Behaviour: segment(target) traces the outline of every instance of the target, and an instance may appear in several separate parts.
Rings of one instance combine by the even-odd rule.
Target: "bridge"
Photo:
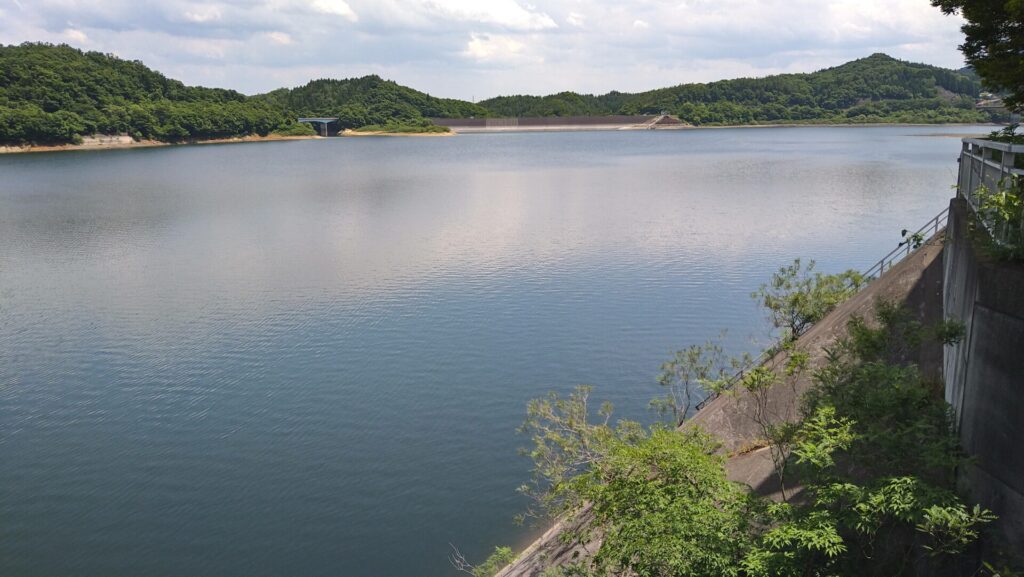
[[[339,117],[301,117],[296,120],[301,123],[320,124],[320,131],[322,136],[328,136],[328,128],[329,124],[339,122]]]

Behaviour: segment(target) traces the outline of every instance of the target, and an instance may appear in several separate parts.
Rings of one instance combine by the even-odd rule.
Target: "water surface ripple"
[[[748,295],[771,271],[797,256],[817,259],[823,271],[868,266],[899,241],[899,230],[923,223],[948,204],[959,140],[926,134],[985,130],[940,128],[828,128],[645,132],[470,135],[444,139],[352,139],[0,157],[0,573],[23,577],[360,575],[382,577],[452,575],[446,556],[449,541],[477,560],[498,544],[522,545],[532,533],[510,522],[523,505],[515,493],[529,467],[514,451],[524,441],[514,434],[529,398],[588,382],[630,417],[645,419],[659,365],[673,350],[727,330],[730,351],[753,350],[767,327]]]

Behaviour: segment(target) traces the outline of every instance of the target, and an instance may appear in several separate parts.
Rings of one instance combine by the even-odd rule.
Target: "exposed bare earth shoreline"
[[[177,146],[197,144],[219,144],[253,142],[267,142],[318,139],[324,138],[319,136],[284,136],[280,135],[252,136],[171,143],[151,140],[135,140],[128,136],[101,136],[84,137],[81,144],[47,145],[7,146],[0,145],[0,154],[66,151],[99,150]],[[553,125],[541,127],[502,127],[455,129],[447,133],[398,133],[378,131],[370,132],[343,131],[340,136],[367,137],[393,136],[410,137],[446,137],[461,134],[523,132],[556,132],[638,130],[632,126],[610,125],[576,126],[572,125]],[[957,123],[949,124],[874,123],[870,124],[783,124],[704,126],[676,126],[659,128],[655,130],[701,130],[817,127],[844,128],[869,127],[918,127],[941,126],[1001,126],[996,124]],[[960,134],[934,134],[930,136],[964,137]]]
[[[415,133],[379,131],[356,131],[347,129],[339,134],[345,137],[371,137],[375,136],[394,137],[446,137],[455,135],[455,131],[443,132],[431,132]]]
[[[152,140],[135,140],[129,136],[115,136],[99,135],[101,136],[84,137],[81,144],[47,145],[7,146],[0,145],[0,154],[66,151],[101,150],[178,146],[197,144],[218,144],[252,142],[266,142],[315,139],[322,138],[318,136],[285,136],[281,135],[253,136],[193,141],[178,143],[170,143]]]

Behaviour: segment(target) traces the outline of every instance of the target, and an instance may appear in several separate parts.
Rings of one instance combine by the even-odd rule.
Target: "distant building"
[[[1003,100],[988,93],[981,93],[982,98],[976,101],[975,108],[979,110],[991,113],[995,121],[1020,122],[1020,113],[1017,111],[1010,111],[1006,106]],[[984,98],[987,94],[988,98]]]

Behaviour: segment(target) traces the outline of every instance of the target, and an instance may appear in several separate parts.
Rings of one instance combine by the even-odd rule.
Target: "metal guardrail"
[[[913,233],[905,236],[906,240],[881,259],[870,268],[862,274],[869,281],[876,278],[912,253],[929,239],[939,232],[947,223],[949,208],[947,207],[934,217],[926,224]]]
[[[868,281],[860,287],[861,289],[886,271],[924,245],[940,231],[947,223],[949,208],[947,207],[939,213],[914,233],[906,236],[907,240],[903,242],[861,275]],[[750,370],[766,363],[782,349],[782,340],[778,340],[759,355],[743,365],[738,371],[726,380],[725,385],[720,389],[724,391],[731,390],[745,375]],[[695,406],[695,411],[699,411],[712,401],[719,397],[722,393],[711,393]],[[920,243],[914,240],[920,238]]]
[[[963,142],[963,148],[959,161],[958,194],[965,199],[996,242],[1005,244],[1014,223],[997,223],[986,217],[986,211],[980,204],[978,189],[983,186],[992,192],[1006,187],[1007,180],[1013,185],[1024,182],[1024,169],[1016,169],[1016,154],[1024,154],[1024,145],[1003,143],[981,139],[965,138]],[[947,224],[949,207],[947,207],[912,234],[908,235],[904,241],[863,273],[868,282],[879,277],[923,245]],[[775,343],[745,365],[727,380],[722,390],[728,390],[734,387],[748,371],[767,362],[781,349],[781,341]],[[721,393],[712,393],[695,406],[698,412]],[[1024,219],[1022,219],[1020,233],[1020,238],[1024,238]]]
[[[992,211],[982,205],[983,195],[979,192],[983,187],[992,194],[1008,188],[1019,190],[1018,186],[1023,182],[1024,170],[1016,167],[1017,154],[1024,154],[1024,145],[1005,143],[981,139],[965,138],[959,160],[958,195],[966,200],[977,218],[986,229],[995,243],[1004,246],[1010,246],[1024,239],[1024,216],[1020,217],[1020,222],[1014,222],[995,217]]]
[[[770,347],[766,349],[757,357],[747,363],[726,381],[724,385],[720,390],[725,391],[731,390],[745,375],[750,370],[764,364],[774,356],[778,351],[781,345],[781,340]],[[700,412],[707,404],[721,396],[721,392],[710,392],[707,397],[700,401],[695,407],[695,412]],[[682,425],[688,417],[678,424]]]

